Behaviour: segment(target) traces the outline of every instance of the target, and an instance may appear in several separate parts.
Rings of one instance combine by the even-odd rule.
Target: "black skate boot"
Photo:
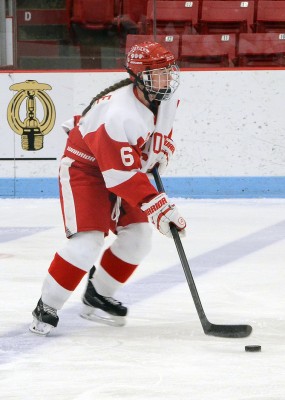
[[[31,332],[44,336],[50,333],[51,330],[57,326],[59,319],[57,315],[57,310],[43,303],[41,299],[40,299],[36,307],[32,313],[34,319],[32,323],[29,328]]]
[[[111,297],[106,297],[99,294],[95,289],[93,283],[90,281],[93,277],[96,269],[93,265],[89,273],[87,287],[83,295],[82,300],[84,304],[84,307],[80,315],[84,318],[114,326],[123,326],[126,322],[125,317],[127,314],[128,309],[120,302]]]

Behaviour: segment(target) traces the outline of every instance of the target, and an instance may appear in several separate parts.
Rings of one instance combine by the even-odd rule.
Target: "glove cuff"
[[[155,215],[160,212],[161,208],[167,204],[169,204],[169,201],[165,193],[161,193],[155,197],[150,201],[147,203],[143,203],[141,207],[141,210],[145,212],[148,218],[149,217]]]

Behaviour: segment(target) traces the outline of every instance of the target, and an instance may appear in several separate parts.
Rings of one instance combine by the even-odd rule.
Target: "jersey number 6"
[[[125,166],[130,166],[134,164],[134,158],[132,154],[132,148],[130,147],[122,147],[121,150],[121,155],[122,161]]]

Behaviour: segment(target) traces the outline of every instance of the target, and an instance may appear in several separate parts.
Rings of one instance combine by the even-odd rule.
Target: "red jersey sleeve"
[[[107,132],[106,125],[102,124],[95,132],[90,132],[84,136],[84,140],[94,155],[101,171],[107,188],[116,195],[123,198],[132,206],[139,206],[143,203],[156,196],[158,192],[150,182],[146,174],[140,171],[141,165],[141,152],[140,148],[145,139],[139,137],[134,143],[134,137],[130,140],[126,137],[119,136],[117,141]]]

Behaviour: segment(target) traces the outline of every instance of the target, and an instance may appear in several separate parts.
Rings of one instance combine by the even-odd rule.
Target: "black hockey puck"
[[[260,352],[261,350],[261,346],[259,345],[249,345],[245,346],[245,351],[248,352]]]

